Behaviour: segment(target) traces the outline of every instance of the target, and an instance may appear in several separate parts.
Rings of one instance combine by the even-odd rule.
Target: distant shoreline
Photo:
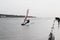
[[[0,14],[0,18],[8,18],[6,17],[13,18],[24,18],[26,16],[24,15],[12,15],[4,14]],[[34,16],[28,16],[28,18],[37,18]]]

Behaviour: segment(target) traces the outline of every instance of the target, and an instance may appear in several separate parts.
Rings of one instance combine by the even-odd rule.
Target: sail
[[[27,20],[28,14],[29,13],[29,9],[27,9],[27,13],[25,17],[24,22]]]

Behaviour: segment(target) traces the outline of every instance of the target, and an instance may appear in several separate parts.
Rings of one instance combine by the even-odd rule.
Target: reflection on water
[[[0,18],[0,40],[48,40],[48,34],[49,36],[51,25],[52,27],[53,20],[51,19],[47,20],[49,19],[45,19],[35,18],[30,18],[30,23],[24,26],[21,26],[22,21],[23,23],[23,18]],[[56,40],[58,39],[59,40],[59,35],[58,37],[59,31],[57,33],[57,29],[56,28],[56,32],[55,30],[56,34],[55,32]]]

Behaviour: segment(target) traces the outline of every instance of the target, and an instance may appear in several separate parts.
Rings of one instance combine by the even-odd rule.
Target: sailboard
[[[27,9],[27,11],[26,15],[24,19],[24,22],[20,25],[25,25],[30,22],[30,20],[26,18],[28,18],[29,9]]]

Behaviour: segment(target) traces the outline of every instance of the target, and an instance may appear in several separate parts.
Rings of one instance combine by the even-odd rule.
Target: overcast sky
[[[31,9],[29,11],[29,15],[40,17],[51,17],[60,16],[60,0],[0,0],[0,14],[12,14],[17,15],[15,14],[20,15],[25,15],[26,14],[26,10],[29,9]]]

